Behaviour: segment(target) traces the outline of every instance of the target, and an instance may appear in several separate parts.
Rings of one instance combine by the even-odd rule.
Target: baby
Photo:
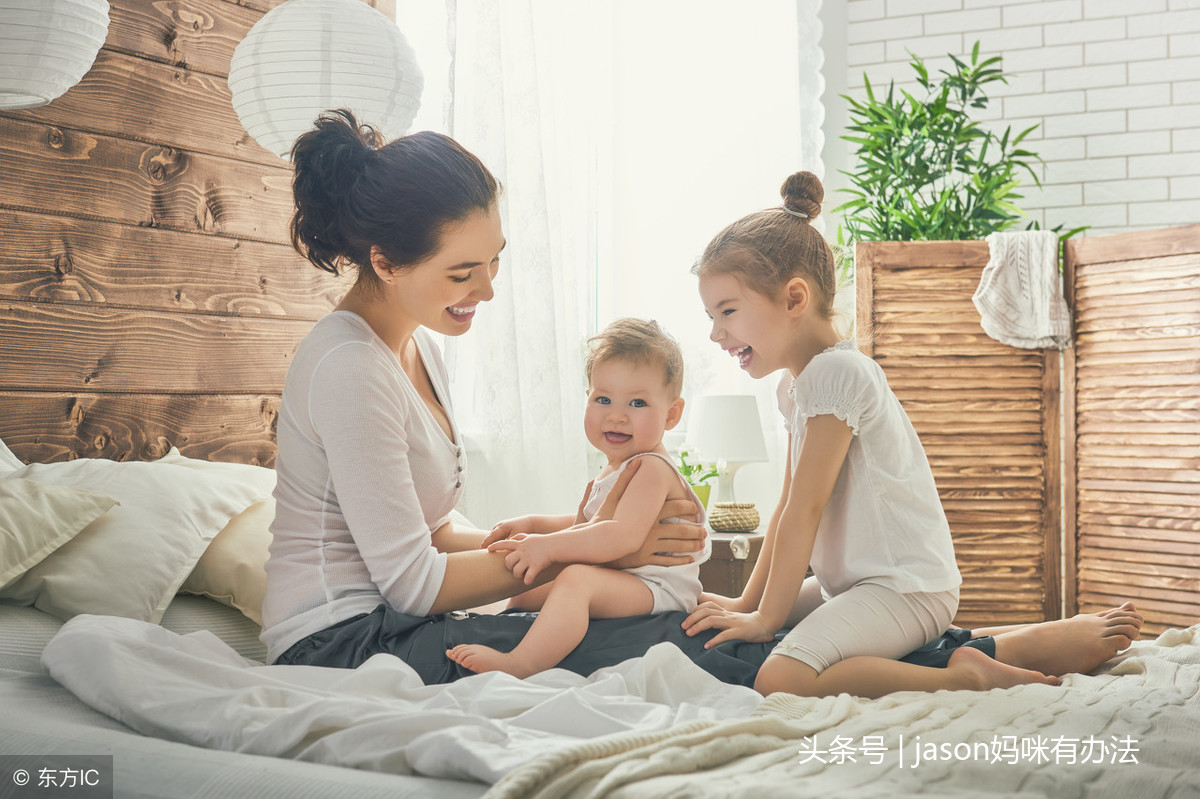
[[[509,607],[541,611],[523,640],[508,654],[482,645],[461,644],[447,651],[447,657],[476,672],[500,670],[521,678],[555,666],[583,640],[590,618],[617,618],[676,610],[690,612],[696,608],[700,592],[699,565],[711,554],[709,545],[683,566],[642,566],[622,571],[602,566],[639,549],[667,499],[691,499],[696,503],[698,523],[704,523],[704,508],[673,464],[662,443],[664,433],[679,424],[685,404],[682,398],[683,360],[678,344],[653,321],[621,318],[591,340],[586,372],[589,387],[584,422],[587,440],[607,457],[607,464],[593,482],[577,516],[530,515],[499,523],[483,543],[491,551],[506,552],[506,565],[528,584],[550,564],[567,564],[554,581],[514,597]],[[612,519],[592,521],[622,471],[638,458],[643,460],[617,505]]]

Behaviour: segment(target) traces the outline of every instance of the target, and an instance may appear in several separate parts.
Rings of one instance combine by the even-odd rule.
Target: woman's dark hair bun
[[[824,189],[818,177],[810,171],[801,171],[792,174],[784,182],[780,190],[781,197],[785,208],[805,215],[810,223],[820,215],[822,202],[824,197]]]
[[[337,275],[345,260],[361,260],[362,256],[344,234],[347,218],[357,212],[348,202],[357,180],[366,170],[371,157],[384,143],[378,131],[366,124],[360,124],[351,111],[340,109],[322,113],[312,128],[298,138],[291,151],[294,170],[293,187],[296,209],[290,230],[293,246],[318,267]]]

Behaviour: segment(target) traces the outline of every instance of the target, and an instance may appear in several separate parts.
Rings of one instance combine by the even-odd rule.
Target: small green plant
[[[719,474],[715,464],[698,461],[694,463],[688,459],[693,456],[685,450],[680,452],[678,460],[678,469],[690,485],[697,486],[703,485],[706,481]]]
[[[921,100],[890,83],[886,96],[880,100],[864,74],[866,101],[843,95],[850,104],[852,123],[843,139],[857,146],[858,168],[845,173],[854,187],[842,190],[854,197],[834,210],[845,213],[844,225],[850,239],[857,241],[949,240],[984,239],[988,234],[1009,228],[1026,216],[1013,201],[1022,198],[1017,189],[1026,174],[1040,187],[1040,181],[1031,164],[1042,159],[1020,145],[1038,126],[1034,125],[1013,136],[1010,126],[1000,136],[970,117],[973,111],[986,109],[989,101],[983,87],[998,81],[1006,83],[998,56],[980,60],[980,43],[974,43],[969,63],[951,54],[955,70],[941,70],[942,79],[932,79],[922,59],[911,53],[911,65],[926,96]]]

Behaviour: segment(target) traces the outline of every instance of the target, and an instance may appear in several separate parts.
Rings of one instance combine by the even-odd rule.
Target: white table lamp
[[[734,502],[734,481],[737,470],[746,463],[767,461],[768,457],[756,397],[749,395],[705,395],[694,399],[687,426],[687,440],[702,459],[725,461],[719,477],[717,502]]]

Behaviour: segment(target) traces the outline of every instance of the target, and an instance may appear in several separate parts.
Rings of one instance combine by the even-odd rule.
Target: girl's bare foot
[[[1090,672],[1128,647],[1138,638],[1143,620],[1130,601],[1118,607],[1095,613],[1079,614],[1071,618],[1030,625],[996,635],[996,659],[1015,666],[1054,675]]]
[[[476,673],[482,673],[490,671],[501,671],[523,679],[535,673],[537,669],[531,668],[511,653],[503,653],[490,647],[479,645],[460,644],[446,651],[447,658]]]
[[[1051,685],[1058,685],[1062,682],[1056,677],[1046,675],[1037,671],[1020,668],[992,659],[979,650],[969,647],[960,647],[951,654],[946,670],[954,676],[955,683],[965,690],[989,690],[993,688],[1006,688],[1018,685],[1037,683]]]

